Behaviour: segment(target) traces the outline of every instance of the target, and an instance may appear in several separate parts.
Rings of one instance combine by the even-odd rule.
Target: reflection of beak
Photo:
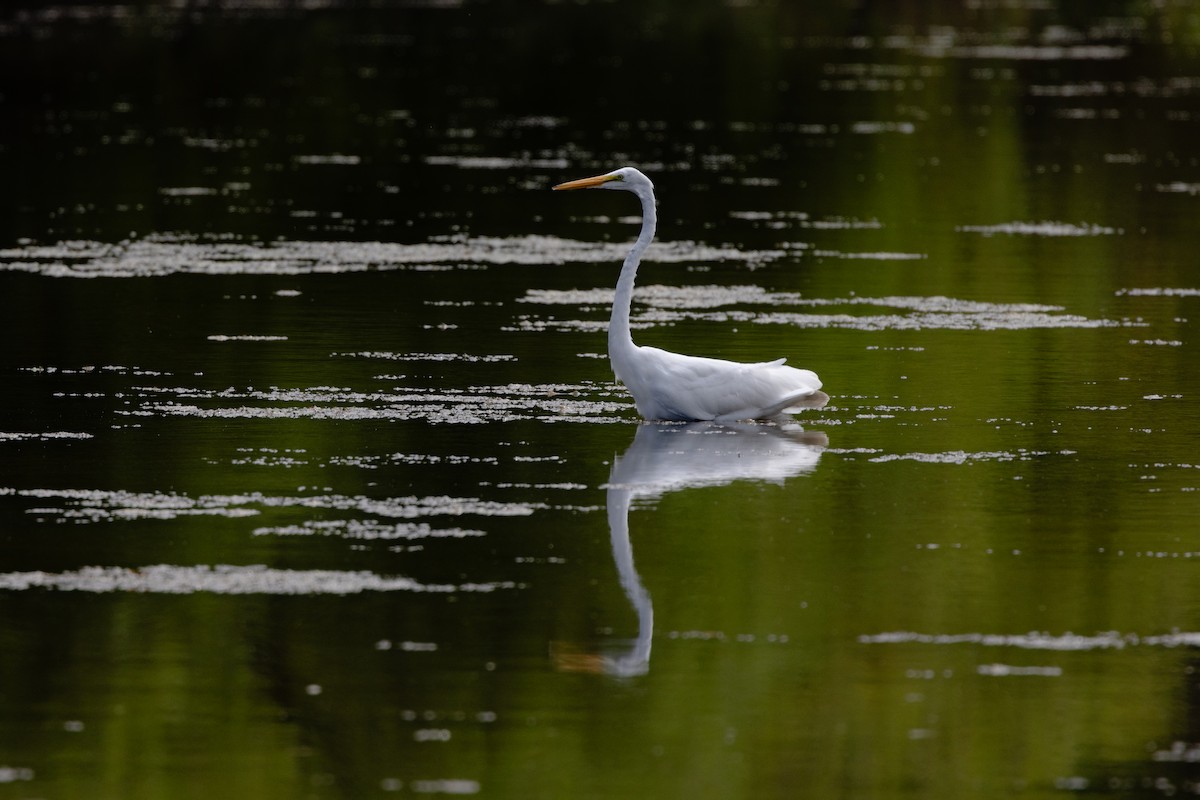
[[[569,190],[589,188],[596,188],[607,182],[618,179],[617,176],[610,174],[606,174],[575,180],[559,184],[552,187],[553,190]]]
[[[577,645],[571,643],[552,641],[550,645],[550,653],[556,670],[563,672],[600,674],[604,672],[604,660],[600,655],[580,650]]]

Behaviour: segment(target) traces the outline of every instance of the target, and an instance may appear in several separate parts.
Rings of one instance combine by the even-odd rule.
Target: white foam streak
[[[193,497],[183,494],[155,492],[142,493],[91,489],[22,489],[0,488],[0,494],[62,502],[62,508],[39,508],[29,511],[47,517],[58,517],[78,522],[94,522],[137,519],[172,519],[188,516],[244,517],[260,514],[265,509],[294,508],[351,511],[394,519],[412,519],[433,516],[528,516],[548,506],[538,503],[509,503],[465,497],[437,496],[412,496],[385,498],[330,494],[290,496],[265,495],[258,492],[229,495],[204,495]]]
[[[256,528],[252,534],[258,536],[300,536],[313,535],[336,536],[348,539],[365,540],[411,540],[437,538],[469,538],[486,536],[485,531],[456,528],[448,529],[436,529],[425,523],[413,523],[381,524],[374,520],[308,520],[298,525]]]
[[[1015,451],[997,451],[968,453],[964,451],[956,451],[937,453],[919,453],[887,454],[874,457],[867,460],[877,463],[906,460],[935,464],[966,464],[978,462],[990,462],[1027,461],[1037,457],[1053,455],[1073,455],[1074,451],[1065,450],[1054,453],[1047,451],[1032,451],[1019,449]]]
[[[201,592],[230,595],[264,594],[273,595],[346,595],[367,592],[485,592],[518,587],[514,582],[452,584],[425,584],[403,576],[388,577],[365,571],[307,570],[275,569],[260,565],[243,566],[215,565],[184,566],[160,564],[135,568],[88,566],[74,571],[51,573],[39,571],[0,573],[0,590],[19,591],[38,589],[103,593],[122,592],[166,594],[189,594]]]
[[[981,675],[997,677],[1024,676],[1059,677],[1063,674],[1062,668],[1055,666],[1017,666],[997,663],[977,666],[976,672]]]
[[[1075,651],[1116,650],[1138,647],[1163,647],[1168,648],[1200,646],[1200,632],[1187,632],[1175,631],[1167,634],[1144,636],[1134,633],[1110,631],[1087,635],[1068,633],[1056,635],[1043,632],[1010,635],[975,633],[951,634],[930,634],[907,631],[897,631],[857,637],[861,644],[921,644],[944,645],[969,644],[990,647],[1008,647],[1020,649],[1070,652]]]
[[[1118,229],[1089,223],[1077,224],[1055,221],[1025,222],[1023,220],[991,225],[966,225],[958,226],[955,231],[978,233],[989,237],[998,234],[1013,236],[1073,237],[1113,235],[1121,233]]]
[[[303,389],[237,390],[233,388],[217,391],[183,387],[135,387],[144,399],[136,409],[116,412],[126,416],[174,416],[223,419],[420,420],[441,424],[473,424],[530,419],[592,423],[614,423],[623,419],[617,415],[628,410],[628,403],[591,399],[598,391],[607,395],[615,390],[610,386],[509,384],[465,389],[425,390],[418,388],[388,392],[360,392],[340,387],[315,387]],[[186,400],[220,404],[211,406],[179,401]],[[160,401],[159,397],[173,395],[172,400]]]
[[[81,432],[59,431],[34,433],[22,432],[0,432],[0,442],[9,441],[33,441],[66,440],[81,440],[94,438],[92,434]]]
[[[1180,287],[1176,288],[1164,287],[1146,287],[1142,288],[1125,288],[1115,291],[1115,296],[1150,297],[1200,297],[1200,288],[1190,287]]]
[[[941,296],[908,296],[812,298],[791,292],[772,292],[755,285],[717,286],[668,286],[652,284],[635,290],[634,303],[652,309],[635,314],[631,324],[641,328],[690,320],[724,323],[776,324],[804,328],[840,328],[872,331],[893,330],[1017,330],[1055,328],[1091,328],[1141,325],[1133,322],[1095,319],[1064,313],[1062,307],[1042,304],[981,302]],[[517,302],[540,305],[574,305],[593,310],[606,309],[612,302],[613,290],[609,288],[529,291]],[[898,309],[908,314],[823,314],[782,311],[754,311],[728,307],[755,306],[785,307],[872,307]],[[519,330],[537,330],[551,328],[588,331],[605,327],[602,320],[539,319],[523,316],[514,327]]]
[[[628,244],[577,241],[554,236],[488,237],[458,236],[420,243],[275,241],[271,242],[210,241],[167,235],[158,235],[114,244],[83,240],[0,249],[0,271],[24,271],[55,277],[154,277],[178,274],[239,275],[296,275],[421,268],[517,264],[536,265],[621,262]],[[757,264],[784,256],[784,250],[745,251],[732,246],[712,246],[680,241],[655,243],[646,254],[645,260],[670,263],[738,261]]]

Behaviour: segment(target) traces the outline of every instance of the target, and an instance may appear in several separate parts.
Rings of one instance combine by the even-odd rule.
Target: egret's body
[[[829,401],[815,372],[786,366],[785,359],[759,363],[740,363],[717,359],[690,356],[634,344],[630,331],[630,309],[637,270],[643,253],[653,240],[656,227],[656,209],[652,182],[637,169],[626,167],[607,174],[559,184],[554,190],[597,188],[625,190],[637,194],[642,206],[641,234],[626,257],[617,284],[608,333],[609,356],[615,376],[629,389],[642,416],[649,420],[709,420],[726,421],[767,418],[803,408],[819,408]]]

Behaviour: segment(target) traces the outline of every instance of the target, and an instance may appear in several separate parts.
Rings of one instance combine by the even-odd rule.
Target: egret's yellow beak
[[[571,190],[598,187],[605,183],[612,181],[621,179],[619,175],[610,173],[571,181],[559,184],[552,187],[553,190]]]

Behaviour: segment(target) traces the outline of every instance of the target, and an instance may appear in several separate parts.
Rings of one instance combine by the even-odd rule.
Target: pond
[[[824,797],[1157,797],[1200,793],[1200,372],[1195,339],[1200,308],[1200,19],[1191,3],[1029,1],[904,4],[430,2],[29,5],[0,15],[0,372],[6,390],[0,403],[0,797]],[[551,193],[550,186],[628,164],[656,185],[660,234],[643,261],[632,312],[635,340],[673,351],[750,362],[784,357],[820,375],[829,405],[765,423],[644,423],[608,366],[605,334],[617,271],[640,223],[636,199],[620,192]]]

